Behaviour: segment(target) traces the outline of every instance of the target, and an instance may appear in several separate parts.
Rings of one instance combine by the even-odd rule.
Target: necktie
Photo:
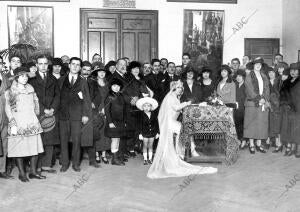
[[[73,87],[74,84],[74,80],[75,82],[74,77],[75,76],[72,76],[71,80],[71,84]]]

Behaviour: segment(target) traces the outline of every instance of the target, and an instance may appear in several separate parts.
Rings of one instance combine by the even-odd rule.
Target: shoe
[[[286,152],[285,150],[284,156],[288,156],[289,155],[291,151],[291,147],[289,146],[287,146],[286,148]]]
[[[48,173],[55,174],[58,172],[54,169],[43,169],[42,167],[41,172],[47,172]]]
[[[25,182],[29,182],[29,180],[26,175],[22,176],[23,175],[19,175],[19,177],[18,177],[20,181]]]
[[[81,170],[79,166],[72,165],[72,169],[76,172],[80,172]]]
[[[148,160],[148,162],[147,160],[148,164],[152,164],[152,160]]]
[[[253,146],[249,146],[249,150],[251,154],[255,154],[255,147]]]
[[[148,161],[146,160],[145,159],[143,164],[145,165],[148,165]]]
[[[89,166],[96,168],[100,168],[101,166],[96,162],[91,162],[93,163],[89,163]]]
[[[292,150],[286,155],[289,156],[295,155],[296,151],[295,150]]]
[[[9,175],[5,172],[0,172],[0,178],[5,179],[14,179],[14,177],[10,175]]]
[[[258,151],[262,153],[266,153],[266,151],[262,146],[258,146],[256,147],[257,151]]]
[[[135,152],[133,151],[132,153],[130,150],[129,155],[129,156],[134,158],[135,157],[137,156]]]
[[[112,165],[124,166],[125,164],[123,161],[119,160],[118,155],[117,157],[117,153],[113,153],[112,159],[111,162]]]
[[[105,157],[101,157],[101,161],[102,160],[104,164],[108,164],[109,163],[108,159],[104,156]]]
[[[271,152],[274,153],[282,152],[283,148],[283,145],[279,146],[278,146],[275,148],[276,149]]]
[[[68,170],[69,166],[62,166],[60,170],[60,172],[66,172]]]
[[[46,179],[46,176],[41,175],[37,174],[29,173],[29,179]]]
[[[246,148],[246,142],[244,141],[243,140],[240,146],[241,151],[242,150]]]
[[[269,149],[271,145],[269,144],[265,144],[265,148],[268,150]]]
[[[101,163],[100,157],[98,156],[96,156],[96,163]]]
[[[119,154],[118,159],[123,162],[128,162],[128,160],[125,156],[124,154]]]

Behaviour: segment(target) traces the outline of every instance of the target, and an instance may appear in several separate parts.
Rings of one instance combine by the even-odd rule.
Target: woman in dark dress
[[[279,145],[280,124],[280,109],[279,96],[280,98],[279,89],[279,80],[274,69],[270,67],[268,67],[266,71],[267,71],[269,79],[270,85],[269,83],[270,91],[270,104],[271,106],[269,114],[269,136],[267,140],[266,141],[266,148],[269,149],[271,139],[275,139],[276,146],[277,145]]]
[[[290,77],[291,75],[289,91],[290,105],[291,110],[290,113],[290,140],[287,144],[287,148],[286,153],[285,155],[290,156],[296,153],[296,144],[300,144],[299,139],[300,134],[299,131],[300,131],[299,124],[299,111],[297,112],[297,107],[299,103],[297,103],[299,100],[299,96],[296,96],[297,92],[297,88],[299,83],[299,70],[300,68],[298,63],[292,63],[290,66]],[[300,157],[300,154],[297,154],[298,157]]]
[[[111,138],[111,151],[113,155],[111,163],[113,165],[125,165],[124,161],[119,159],[118,155],[120,139],[126,135],[125,129],[126,109],[124,97],[120,91],[123,86],[123,82],[116,78],[111,80],[109,93],[104,102],[105,107],[104,108],[105,114],[107,119],[104,132],[105,136]]]
[[[140,112],[137,108],[136,105],[136,101],[140,98],[147,96],[148,96],[152,97],[153,93],[153,92],[148,89],[145,83],[142,79],[142,76],[140,68],[141,68],[141,64],[137,61],[133,61],[129,63],[127,75],[126,77],[130,80],[126,88],[123,93],[125,98],[129,98],[131,102],[130,101],[130,105],[126,108],[126,139],[125,137],[126,143],[126,147],[129,152],[130,157],[135,157],[136,155],[134,149],[138,139],[138,129],[137,125],[140,114]]]
[[[96,80],[93,85],[93,91],[94,95],[92,101],[93,102],[95,107],[94,111],[96,115],[96,119],[94,119],[94,140],[96,148],[96,160],[99,164],[100,162],[100,158],[99,154],[101,153],[101,160],[107,165],[108,161],[106,157],[106,151],[111,149],[111,139],[105,136],[104,133],[104,129],[103,125],[106,121],[104,110],[104,101],[109,91],[108,84],[106,78],[107,75],[109,75],[107,71],[103,69],[97,69],[92,73],[92,77]]]
[[[280,126],[280,131],[279,142],[276,146],[275,151],[274,149],[273,153],[282,152],[283,148],[283,145],[287,146],[287,145],[290,141],[290,112],[291,114],[290,101],[291,100],[289,91],[290,85],[290,70],[288,66],[287,68],[285,68],[283,72],[278,72],[279,76],[279,89],[280,95],[279,99],[280,121],[281,125]],[[286,151],[286,156],[290,151],[291,146],[288,147],[288,148],[289,151]]]
[[[203,68],[202,71],[202,80],[201,84],[202,96],[201,102],[209,100],[208,99],[208,97],[212,96],[213,93],[214,95],[215,89],[215,84],[213,80],[211,79],[211,75],[212,71],[208,68]]]
[[[236,98],[237,106],[234,110],[234,114],[233,112],[234,117],[235,125],[238,139],[241,141],[241,145],[240,148],[243,149],[245,148],[246,144],[246,140],[244,139],[243,132],[244,126],[245,104],[246,95],[245,90],[245,86],[244,81],[246,76],[246,72],[244,70],[240,69],[238,69],[236,73]]]
[[[202,93],[200,84],[196,81],[197,77],[197,75],[194,69],[193,68],[189,68],[185,73],[185,76],[183,76],[183,84],[184,90],[180,100],[182,101],[180,102],[184,102],[191,101],[193,105],[194,104],[200,103],[202,99]]]

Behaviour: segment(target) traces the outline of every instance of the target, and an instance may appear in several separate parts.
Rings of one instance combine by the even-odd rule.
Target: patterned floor
[[[280,154],[274,154],[270,151],[266,154],[258,153],[252,155],[246,150],[241,152],[237,163],[231,166],[216,164],[200,164],[207,166],[213,166],[219,168],[219,173],[212,175],[202,175],[183,178],[173,178],[157,180],[151,180],[146,177],[148,166],[143,166],[141,157],[130,160],[125,167],[119,167],[102,164],[102,168],[96,169],[87,166],[87,161],[83,161],[82,173],[76,173],[70,169],[65,173],[47,174],[47,180],[41,181],[33,180],[29,183],[22,183],[18,180],[0,180],[0,212],[13,211],[37,211],[41,212],[46,211],[52,212],[59,211],[95,211],[99,212],[106,211],[156,211],[181,211],[185,212],[206,211],[210,212],[219,211],[241,211],[245,212],[250,211],[256,212],[265,211],[296,212],[300,211],[300,160],[293,157],[284,157]],[[17,178],[17,169],[13,173]]]

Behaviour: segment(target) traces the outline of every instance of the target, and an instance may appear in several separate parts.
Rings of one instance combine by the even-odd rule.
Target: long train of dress
[[[148,171],[147,177],[154,179],[155,178],[179,177],[186,176],[193,174],[212,174],[217,172],[217,169],[212,167],[203,167],[192,165],[182,160],[181,159],[176,152],[173,142],[173,134],[176,133],[177,135],[177,140],[179,137],[181,123],[177,121],[178,116],[181,110],[185,106],[179,100],[174,92],[170,91],[164,99],[160,108],[158,117],[160,132],[160,136],[155,156],[152,164]]]

